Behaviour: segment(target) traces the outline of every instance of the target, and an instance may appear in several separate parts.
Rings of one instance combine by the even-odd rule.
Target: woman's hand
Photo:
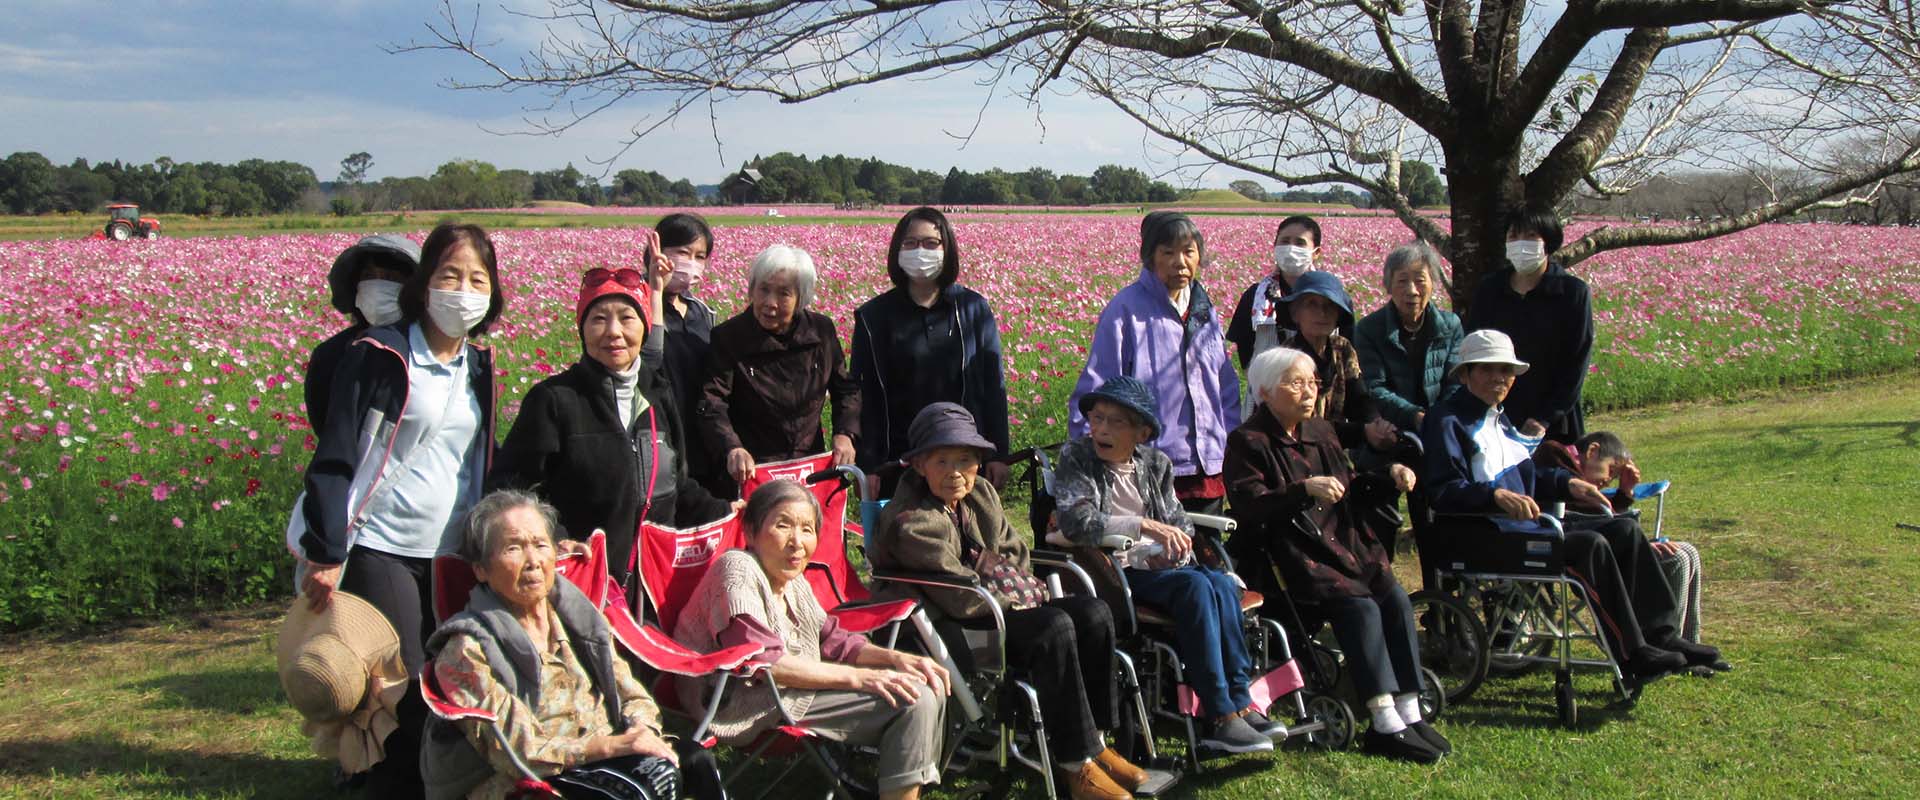
[[[1523,435],[1534,438],[1543,437],[1547,430],[1545,424],[1536,419],[1528,418],[1521,426],[1519,430]]]
[[[887,701],[890,706],[897,707],[914,702],[922,682],[921,677],[892,669],[854,668],[854,690],[878,695]]]
[[[1396,463],[1389,466],[1389,473],[1398,491],[1402,493],[1410,492],[1415,486],[1417,479],[1415,473],[1408,467],[1403,464]]]
[[[589,553],[590,549],[586,542],[572,539],[559,539],[554,542],[556,557],[563,558],[569,555],[578,554],[584,555]],[[599,529],[596,529],[596,533],[605,533]]]
[[[1390,422],[1383,418],[1378,418],[1365,426],[1365,437],[1369,446],[1376,451],[1389,451],[1394,447],[1397,441],[1397,435],[1398,429]]]
[[[1675,557],[1679,554],[1679,550],[1676,544],[1670,541],[1663,539],[1656,539],[1649,544],[1656,554],[1662,557],[1669,558]]]
[[[994,461],[987,461],[982,468],[982,474],[996,490],[1002,489],[1011,473],[1011,467],[1004,462]]]
[[[745,448],[734,448],[728,452],[726,459],[728,472],[735,480],[743,484],[751,477],[755,468],[755,462],[751,454]]]
[[[951,676],[945,668],[929,657],[898,651],[888,651],[893,654],[895,670],[918,677],[930,687],[937,696],[944,697],[951,693]]]
[[[1141,533],[1165,546],[1167,556],[1177,563],[1185,561],[1192,548],[1192,538],[1179,528],[1149,519],[1142,519],[1141,524]]]
[[[1627,460],[1619,465],[1619,491],[1629,493],[1637,486],[1641,479],[1641,473],[1633,461]]]
[[[856,457],[856,453],[852,439],[844,434],[835,434],[832,438],[832,465],[836,467],[854,464]]]
[[[1338,479],[1330,476],[1319,476],[1304,480],[1304,488],[1308,495],[1320,501],[1331,504],[1339,502],[1344,495],[1346,488]]]
[[[1494,503],[1502,512],[1517,520],[1532,520],[1539,517],[1540,511],[1538,504],[1529,496],[1517,493],[1504,489],[1496,489],[1494,493]]]
[[[336,590],[344,564],[324,565],[308,562],[308,571],[302,583],[301,593],[306,595],[311,610],[318,612],[325,611],[331,601],[331,594]]]
[[[1584,480],[1575,478],[1568,481],[1568,487],[1569,499],[1579,505],[1605,513],[1611,513],[1611,502],[1596,486]]]
[[[596,737],[586,744],[582,752],[584,762],[589,763],[629,755],[647,755],[663,758],[678,766],[678,756],[670,744],[666,742],[653,730],[644,728],[625,733]]]

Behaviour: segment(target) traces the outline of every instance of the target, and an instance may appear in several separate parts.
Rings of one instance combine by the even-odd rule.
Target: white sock
[[[1394,734],[1406,729],[1407,725],[1396,710],[1393,696],[1383,693],[1367,700],[1365,704],[1370,713],[1372,721],[1372,729],[1382,734]]]
[[[1411,725],[1422,721],[1418,694],[1409,692],[1395,696],[1394,700],[1396,711],[1405,724]]]

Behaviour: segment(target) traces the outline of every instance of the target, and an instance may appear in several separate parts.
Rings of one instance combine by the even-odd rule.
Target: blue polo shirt
[[[478,437],[481,423],[481,408],[470,379],[468,351],[464,344],[456,357],[444,365],[432,354],[417,322],[408,329],[408,397],[385,468],[369,502],[354,544],[401,556],[427,558],[458,550],[460,525],[467,509],[478,501],[482,471]]]

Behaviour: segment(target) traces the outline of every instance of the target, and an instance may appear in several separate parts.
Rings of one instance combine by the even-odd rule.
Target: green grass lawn
[[[1547,673],[1491,682],[1440,722],[1458,753],[1433,767],[1400,765],[1354,753],[1283,752],[1213,763],[1180,786],[1181,797],[1516,797],[1640,795],[1656,797],[1907,797],[1920,795],[1920,762],[1911,731],[1920,709],[1920,533],[1896,529],[1895,522],[1920,523],[1920,375],[1908,374],[1742,402],[1603,415],[1592,423],[1623,434],[1650,478],[1676,481],[1667,512],[1668,534],[1700,546],[1706,569],[1705,638],[1724,647],[1737,670],[1712,679],[1671,678],[1651,686],[1632,711],[1609,707],[1606,681],[1592,674],[1579,679],[1583,721],[1571,731],[1556,725]],[[0,797],[324,797],[328,767],[309,754],[273,675],[271,644],[279,608],[260,608],[78,636],[23,634],[0,642]]]

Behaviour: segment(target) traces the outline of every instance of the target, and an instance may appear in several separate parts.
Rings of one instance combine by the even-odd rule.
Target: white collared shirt
[[[432,353],[417,322],[408,327],[408,396],[384,470],[367,507],[354,544],[401,556],[427,558],[457,550],[460,536],[458,529],[466,510],[478,500],[482,468],[480,444],[481,407],[470,382],[468,353],[464,343],[452,361],[442,364]],[[431,432],[432,441],[422,441]]]

